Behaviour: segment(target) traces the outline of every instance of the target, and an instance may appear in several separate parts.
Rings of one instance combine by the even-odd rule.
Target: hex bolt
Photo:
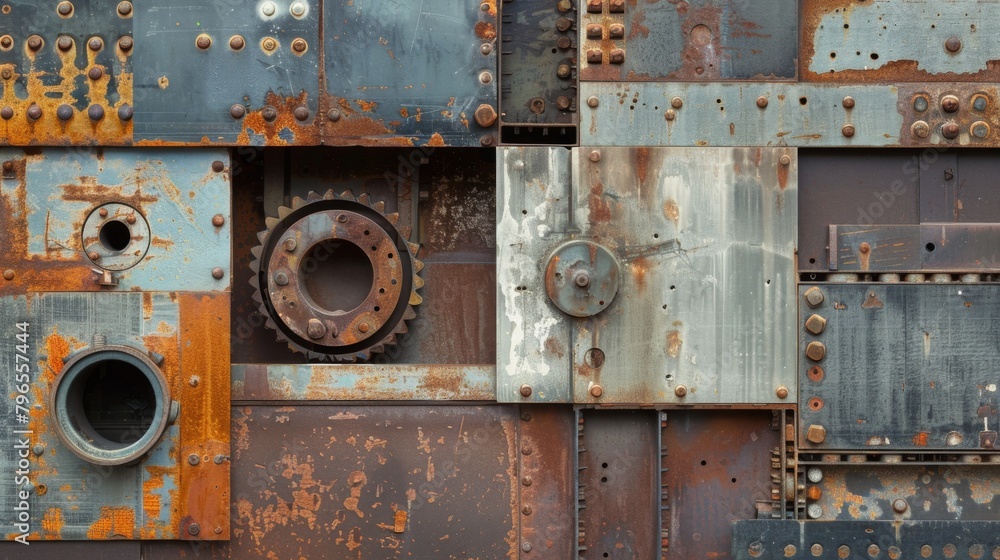
[[[118,4],[117,8],[117,12],[119,15],[124,17],[130,15],[132,12],[132,6],[131,2],[123,1]]]
[[[221,213],[213,215],[212,222],[213,226],[218,227],[222,227],[225,223],[225,217]],[[213,163],[213,170],[217,172],[221,172],[223,167],[222,165],[219,165],[217,170],[215,163],[221,164],[221,161],[217,161]]]
[[[789,155],[785,154],[782,154],[779,159],[779,163],[783,166],[787,166],[791,164],[791,159]]]
[[[928,137],[930,133],[930,127],[928,123],[922,120],[918,120],[911,125],[911,135],[917,138],[923,139]]]
[[[609,33],[609,37],[613,39],[619,39],[624,37],[625,33],[625,26],[620,23],[614,23],[608,26]]]
[[[598,163],[601,159],[601,155],[600,151],[597,150],[593,150],[589,155],[589,160],[594,163]]]
[[[15,275],[15,271],[11,269],[7,269],[3,271],[3,276],[5,280],[10,281],[14,279]]]
[[[286,251],[291,252],[295,250],[297,246],[297,242],[295,238],[289,237],[283,242],[283,246]]]
[[[56,114],[58,119],[62,121],[66,121],[70,120],[73,116],[74,112],[72,107],[67,104],[61,104],[57,109]]]
[[[599,98],[595,96],[592,96],[587,99],[587,103],[588,107],[593,108],[597,108],[599,105]]]
[[[312,318],[308,320],[307,331],[308,336],[313,339],[319,339],[324,337],[327,329],[320,319]]]
[[[92,37],[88,42],[88,48],[93,51],[99,51],[103,46],[103,41],[97,37]]]
[[[686,396],[688,391],[687,387],[684,385],[679,385],[677,386],[676,386],[674,391],[676,396],[678,397],[682,397],[682,398]]]
[[[293,110],[293,115],[295,119],[301,122],[306,120],[310,117],[310,112],[307,107],[303,107],[299,106]]]
[[[63,1],[58,4],[57,9],[58,14],[62,16],[69,16],[74,12],[73,4],[67,1]]]
[[[124,36],[119,39],[118,44],[119,47],[122,51],[127,52],[131,50],[133,46],[133,39],[128,36]]]
[[[531,396],[532,392],[532,387],[527,384],[522,384],[519,390],[521,396],[526,398]]]
[[[337,109],[330,109],[327,114],[327,117],[330,121],[335,122],[339,121],[341,117],[341,112]]]
[[[763,109],[767,107],[769,102],[767,97],[765,96],[759,96],[756,101],[756,104],[759,108]]]
[[[42,38],[37,35],[31,35],[27,40],[27,45],[30,51],[38,51],[42,47],[43,43]]]
[[[229,42],[230,48],[237,51],[243,49],[245,45],[245,41],[242,36],[236,35],[231,38]]]
[[[100,67],[94,66],[88,72],[88,77],[92,80],[99,80],[103,77],[104,73]]]
[[[842,101],[842,106],[846,109],[852,109],[855,105],[855,101],[853,97],[849,96],[845,96]]]
[[[205,34],[200,34],[196,40],[196,46],[200,49],[204,50],[209,48],[211,46],[212,42],[211,38]]]
[[[304,39],[298,38],[294,39],[291,45],[293,51],[297,53],[304,53],[307,49],[307,43]]]
[[[825,346],[822,342],[812,341],[807,346],[805,351],[807,358],[813,361],[818,362],[824,359],[826,350]]]
[[[42,117],[42,111],[40,107],[36,104],[31,104],[33,105],[29,106],[26,112],[27,117],[31,120],[36,120]]]
[[[826,429],[821,425],[813,424],[808,426],[807,430],[806,439],[810,442],[816,444],[820,444],[824,442],[826,438]]]
[[[73,41],[71,37],[63,35],[65,36],[60,36],[57,40],[57,48],[64,52],[69,51],[73,46]]]
[[[212,274],[213,278],[218,280],[223,278],[224,276],[224,270],[220,267],[216,267],[212,269]]]
[[[587,38],[592,39],[601,39],[603,36],[603,26],[599,24],[588,24],[586,27],[586,34]]]
[[[960,129],[959,125],[952,121],[944,123],[941,127],[941,133],[944,138],[949,139],[955,139],[959,136]]]
[[[848,137],[853,137],[855,134],[855,127],[851,124],[845,124],[842,128],[842,132],[843,136]]]
[[[118,108],[117,113],[120,120],[125,121],[129,121],[134,117],[134,112],[131,106],[127,104],[123,104],[122,106]]]
[[[595,398],[600,398],[603,394],[603,387],[600,385],[593,385],[590,389],[590,395]]]
[[[903,514],[907,511],[908,507],[906,500],[900,498],[896,499],[892,503],[892,507],[893,511],[899,514]]]
[[[945,95],[941,100],[941,105],[942,109],[946,112],[951,113],[957,112],[960,108],[960,102],[957,96],[953,95]]]
[[[293,16],[298,17],[302,17],[305,13],[305,5],[301,2],[293,2],[290,8],[290,12]]]
[[[806,290],[804,294],[804,298],[809,307],[816,308],[824,302],[825,298],[824,294],[820,288],[813,286]]]
[[[960,51],[962,47],[962,43],[960,39],[954,36],[952,36],[945,40],[945,47],[948,52],[952,53],[956,53]]]
[[[4,106],[0,111],[0,118],[3,118],[4,120],[8,120],[12,118],[14,114],[14,112],[12,108],[8,106]]]
[[[786,399],[789,394],[788,388],[783,385],[778,387],[775,392],[776,396],[780,399]]]
[[[273,2],[265,2],[262,6],[261,10],[264,15],[269,17],[274,15],[276,10],[275,6]]]
[[[190,465],[194,466],[199,464],[200,462],[200,457],[196,454],[190,454],[188,458],[188,461]]]
[[[286,274],[282,272],[279,272],[274,275],[273,279],[277,285],[283,286],[288,284],[289,280]]]
[[[240,119],[244,117],[246,113],[246,109],[243,105],[239,104],[235,104],[230,107],[230,114],[232,118],[236,119]]]
[[[497,114],[494,108],[488,104],[482,104],[475,110],[474,117],[477,124],[482,127],[490,127],[497,121]]]
[[[188,526],[188,533],[193,536],[198,535],[200,532],[200,527],[197,523],[193,523]]]
[[[609,62],[612,64],[620,64],[624,63],[625,57],[625,51],[619,48],[615,48],[610,51],[609,56]]]
[[[805,321],[805,327],[807,331],[814,335],[819,335],[824,331],[826,323],[826,319],[817,314],[813,314]]]

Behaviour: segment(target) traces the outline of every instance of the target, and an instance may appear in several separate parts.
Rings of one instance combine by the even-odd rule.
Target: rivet
[[[612,64],[620,64],[624,63],[625,59],[625,51],[620,48],[613,48],[609,54],[609,62]]]
[[[978,94],[973,96],[972,103],[974,110],[981,112],[986,110],[988,106],[988,98],[984,95]]]
[[[107,217],[109,213],[107,209],[105,208],[100,208],[98,212],[99,216],[103,218]]]
[[[531,386],[527,384],[522,384],[519,391],[522,397],[530,397],[532,393],[532,388]]]
[[[212,269],[212,274],[213,278],[217,279],[222,279],[224,276],[224,270],[220,267],[216,267]]]
[[[264,50],[269,52],[275,50],[277,47],[277,42],[272,38],[265,38],[262,42],[262,47]]]
[[[962,43],[960,39],[954,36],[950,36],[945,42],[945,46],[946,50],[952,53],[956,53],[962,49]]]
[[[271,2],[265,2],[262,6],[261,10],[264,15],[269,17],[274,15],[276,10],[275,5]]]
[[[230,113],[231,117],[235,119],[239,119],[245,116],[246,109],[243,105],[239,104],[233,104],[230,109]]]
[[[823,508],[818,504],[814,503],[807,506],[807,513],[808,517],[812,519],[816,519],[822,516],[823,512]]]
[[[567,36],[562,36],[557,39],[556,44],[559,49],[566,50],[572,48],[572,40]]]
[[[273,122],[277,117],[277,111],[274,107],[270,106],[264,106],[261,111],[261,115],[265,121],[269,122]]]
[[[123,104],[118,110],[117,113],[120,120],[125,121],[129,121],[134,117],[134,112],[131,106],[127,104]]]
[[[295,2],[291,4],[290,10],[291,14],[296,17],[302,17],[305,13],[305,5],[300,2]]]
[[[928,108],[928,99],[923,96],[916,96],[913,101],[913,107],[915,111],[920,112],[925,112]]]
[[[532,478],[530,476],[526,476],[522,478],[522,484],[525,486],[531,486],[532,482]]]
[[[855,99],[850,96],[845,96],[842,101],[842,106],[846,109],[850,109],[855,107]]]
[[[532,448],[528,447],[524,447],[522,450],[522,454],[526,456],[530,456],[533,452]]]
[[[296,38],[291,45],[293,51],[297,53],[302,53],[306,51],[307,45],[306,41],[300,38]]]
[[[9,48],[13,45],[13,41],[12,37],[8,35],[3,35],[5,36],[0,37],[0,47],[5,49]]]
[[[587,0],[587,13],[601,13],[603,8],[603,0]]]
[[[13,75],[12,69],[8,68],[3,68],[0,72],[0,76],[3,80],[7,80],[11,78]]]
[[[320,319],[312,318],[308,320],[307,331],[308,336],[313,339],[319,339],[324,337],[327,329]]]
[[[556,104],[559,109],[564,110],[568,109],[571,104],[570,97],[562,96],[557,97]]]
[[[493,81],[493,77],[491,73],[487,71],[484,71],[479,74],[479,81],[483,84],[488,84]]]
[[[599,98],[595,96],[592,96],[588,98],[587,103],[588,107],[593,108],[597,108],[599,105]]]
[[[486,55],[488,55],[492,53],[492,47],[489,43],[485,43],[481,45],[480,50],[481,54]]]
[[[341,112],[337,109],[330,109],[327,114],[327,117],[330,121],[335,122],[339,121],[341,117]]]
[[[118,4],[117,9],[117,13],[121,16],[127,16],[132,13],[132,6],[131,2],[123,1]]]
[[[189,380],[189,385],[192,387],[197,387],[200,381],[199,377],[197,376],[192,376]]]
[[[103,41],[97,37],[92,37],[88,42],[88,46],[90,50],[95,51],[99,51],[103,46]]]
[[[855,127],[850,124],[845,124],[842,128],[842,134],[846,137],[853,137],[855,134]]]
[[[345,223],[349,220],[347,214],[342,213],[337,215],[337,221],[341,223]]]
[[[363,322],[358,325],[358,330],[363,333],[367,333],[370,329],[370,325],[366,322]]]
[[[34,120],[41,118],[42,114],[41,108],[37,104],[33,104],[27,108],[26,114],[29,119]]]
[[[70,120],[74,115],[73,109],[70,105],[66,104],[62,104],[57,108],[56,113],[58,119],[62,121],[66,121]]]
[[[278,272],[273,277],[276,284],[282,286],[287,285],[289,280],[286,274],[282,272]]]
[[[930,133],[930,127],[927,122],[922,120],[918,120],[911,125],[911,135],[917,138],[927,138]]]
[[[908,505],[905,499],[895,499],[892,503],[892,509],[897,513],[901,514],[906,512],[908,508]]]
[[[594,39],[599,39],[603,38],[603,26],[599,24],[588,24],[585,29],[587,38]]]
[[[522,514],[527,516],[532,514],[533,511],[531,507],[526,505],[522,509]]]
[[[58,4],[57,9],[58,14],[62,16],[70,16],[73,12],[73,4],[67,1],[63,1]]]
[[[9,160],[8,161],[4,161],[2,165],[2,168],[4,172],[10,172],[14,169],[14,165],[13,161]]]
[[[779,386],[776,390],[776,396],[780,399],[784,399],[788,397],[789,393],[788,388],[784,386]]]
[[[133,46],[133,42],[132,38],[127,36],[123,36],[118,40],[118,45],[121,50],[126,52],[131,50]]]
[[[532,545],[528,542],[526,542],[521,545],[521,549],[525,552],[530,552],[532,549]]]
[[[88,254],[88,258],[92,261],[96,261],[100,260],[100,255],[97,251],[93,251],[89,253]]]
[[[588,63],[593,64],[599,64],[603,62],[603,53],[601,49],[595,49],[588,49],[586,55],[586,59]]]
[[[688,391],[686,386],[684,385],[680,385],[676,386],[674,391],[676,396],[679,397],[684,397],[686,396]]]
[[[571,73],[571,69],[569,65],[565,64],[562,64],[557,67],[557,76],[564,79],[570,77]]]
[[[198,48],[204,50],[210,47],[212,42],[210,37],[205,34],[200,34],[196,40],[196,44]]]
[[[15,277],[15,272],[11,269],[7,269],[3,271],[3,276],[5,280],[10,281]]]
[[[223,531],[222,527],[217,527],[214,529],[214,533],[217,534],[221,534]]]
[[[667,109],[664,114],[664,118],[668,121],[673,121],[676,117],[676,113],[674,109]]]
[[[593,150],[589,155],[589,160],[592,162],[596,163],[600,161],[601,159],[601,155],[600,151],[596,150]]]
[[[494,140],[493,136],[489,135],[484,135],[480,137],[480,144],[485,147],[491,146],[494,144]]]
[[[970,130],[973,136],[980,139],[985,139],[990,133],[990,127],[986,122],[982,121],[976,121],[970,126]]]
[[[297,107],[293,112],[293,116],[299,121],[304,121],[308,119],[310,115],[308,108],[304,107]]]
[[[784,166],[786,166],[790,165],[791,160],[789,155],[785,154],[782,154],[779,159],[779,163]]]
[[[225,223],[225,217],[221,214],[215,214],[212,219],[213,226],[218,227],[222,227]],[[224,168],[221,161],[213,162],[213,170],[217,172],[221,172]],[[216,163],[221,165],[216,166]]]
[[[8,106],[4,106],[0,111],[0,118],[3,118],[4,120],[8,120],[12,118],[14,114],[14,112],[12,108]]]
[[[941,106],[944,111],[949,113],[953,113],[958,111],[960,107],[960,102],[957,96],[953,95],[945,95],[941,100]]]
[[[60,36],[57,40],[57,45],[58,49],[64,52],[70,50],[73,46],[73,41],[71,37],[63,35],[65,36]]]
[[[597,398],[602,397],[603,393],[603,389],[601,385],[593,385],[590,389],[590,393],[592,397]]]
[[[763,96],[759,96],[756,101],[756,105],[760,108],[762,109],[767,107],[769,102],[767,97]]]
[[[40,456],[44,454],[45,448],[42,444],[37,444],[35,445],[34,445],[32,450],[33,452],[36,456]]]
[[[295,238],[289,237],[283,242],[283,246],[286,251],[291,252],[295,250],[297,246],[297,242]]]
[[[670,102],[672,107],[676,109],[682,108],[683,104],[683,100],[679,97],[673,97]]]
[[[950,139],[954,139],[958,137],[960,130],[960,128],[958,124],[952,121],[944,123],[941,127],[941,133],[944,138]]]
[[[42,46],[43,42],[40,36],[36,35],[31,35],[27,41],[27,45],[30,50],[35,51],[39,50]]]
[[[193,465],[198,465],[200,462],[200,457],[196,454],[190,454],[188,458],[188,461],[190,465],[195,466]]]
[[[625,26],[620,23],[614,23],[608,26],[610,38],[615,39],[619,39],[624,37],[625,33]]]
[[[245,45],[245,41],[242,36],[236,35],[231,38],[229,42],[230,48],[237,51],[243,49]]]
[[[199,534],[200,532],[200,527],[197,523],[193,523],[188,526],[188,533],[193,536]]]
[[[92,80],[98,80],[102,78],[104,73],[100,67],[94,66],[88,72],[88,77]]]
[[[826,319],[817,314],[812,314],[806,321],[805,326],[806,330],[815,335],[821,334],[825,330]]]

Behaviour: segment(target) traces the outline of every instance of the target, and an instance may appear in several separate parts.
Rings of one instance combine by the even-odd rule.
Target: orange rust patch
[[[611,221],[611,210],[609,201],[604,198],[603,193],[603,185],[600,181],[596,181],[591,189],[589,200],[590,219],[591,223],[600,222],[607,222]]]
[[[64,525],[64,520],[61,509],[57,507],[53,507],[46,511],[41,522],[43,532],[45,533],[45,538],[50,539],[57,539],[61,538],[61,532]]]
[[[545,351],[550,355],[557,356],[558,358],[562,358],[565,352],[563,347],[560,341],[554,337],[550,337],[546,339],[544,345]]]
[[[439,147],[443,147],[446,145],[443,138],[440,133],[434,132],[426,145],[428,146]]]
[[[636,284],[637,289],[642,292],[646,286],[646,278],[649,266],[648,260],[644,257],[637,257],[631,261],[631,271]]]
[[[406,119],[409,115],[408,111],[406,107],[402,107],[399,112],[400,116]]]
[[[490,22],[481,21],[476,23],[475,30],[476,35],[481,39],[489,41],[495,39],[497,36],[496,26]]]
[[[135,513],[132,508],[117,506],[102,506],[99,519],[90,526],[87,532],[87,539],[100,540],[115,538],[135,538]]]
[[[778,164],[777,176],[780,190],[784,190],[786,189],[789,171],[789,166]]]
[[[673,222],[675,226],[678,224],[679,218],[679,207],[676,201],[672,199],[668,199],[663,206],[663,212],[665,216]]]
[[[64,367],[64,359],[70,354],[70,348],[68,342],[56,332],[46,338],[47,366],[42,373],[43,379],[46,384],[51,384]]]
[[[923,447],[927,446],[929,437],[929,432],[918,432],[912,439],[912,444]]]
[[[367,112],[373,112],[377,108],[378,104],[377,102],[365,100],[355,100],[355,103],[360,107],[362,111]]]
[[[667,336],[667,352],[670,357],[676,358],[679,356],[682,345],[682,340],[678,330],[671,330]]]
[[[344,508],[357,514],[359,518],[364,518],[364,513],[358,507],[362,489],[367,482],[367,477],[363,471],[354,471],[349,476],[347,481],[350,489],[350,496],[344,500]]]

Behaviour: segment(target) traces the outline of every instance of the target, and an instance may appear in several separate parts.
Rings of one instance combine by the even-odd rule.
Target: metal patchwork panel
[[[135,143],[168,144],[319,145],[319,129],[313,126],[319,109],[320,2],[316,0],[290,0],[243,3],[230,1],[205,3],[162,0],[136,3],[134,19],[135,39]]]
[[[0,294],[32,292],[119,290],[172,291],[208,291],[229,289],[230,248],[228,152],[211,148],[199,151],[51,150],[31,151],[0,149],[0,161],[5,162],[0,187],[0,202],[3,206],[4,226],[0,233],[7,256],[4,267],[11,277],[0,283]]]
[[[577,149],[503,148],[498,165],[498,400],[623,403],[756,403],[793,402],[795,387],[794,269],[796,174],[794,149],[755,149],[581,148]]]
[[[831,284],[800,287],[799,433],[800,445],[805,449],[881,451],[892,450],[945,450],[958,451],[999,449],[997,443],[1000,376],[991,361],[998,348],[998,286],[991,284],[906,284]]]
[[[458,3],[448,0],[378,0],[363,2],[352,0],[329,0],[322,4],[325,64],[324,110],[324,144],[465,146],[494,145],[497,98],[497,8],[495,0]]]
[[[630,82],[680,80],[704,81],[726,79],[794,79],[796,75],[798,16],[798,2],[793,0],[752,1],[740,0],[702,0],[662,2],[627,2],[623,0],[580,0],[582,20],[579,30],[581,79]]]

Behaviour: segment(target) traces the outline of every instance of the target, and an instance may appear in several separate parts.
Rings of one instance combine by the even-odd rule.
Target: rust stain
[[[646,278],[649,268],[649,263],[645,257],[636,257],[631,262],[630,267],[638,292],[642,293],[646,286]]]
[[[475,32],[476,36],[483,40],[490,41],[494,40],[497,36],[496,26],[492,22],[480,21],[475,24]]]
[[[349,476],[347,481],[350,491],[350,496],[344,500],[343,504],[346,509],[357,514],[359,518],[365,518],[364,513],[358,508],[361,492],[363,488],[367,483],[367,477],[363,471],[354,471]]]
[[[99,518],[88,528],[87,539],[100,540],[118,538],[133,539],[138,537],[135,531],[135,512],[132,508],[117,506],[102,506]]]
[[[675,358],[679,356],[682,344],[682,339],[678,330],[671,330],[667,335],[667,352],[670,357]]]
[[[399,112],[399,113],[401,117],[406,118],[409,116],[408,110],[406,107],[402,107]]]
[[[408,514],[406,510],[397,510],[394,515],[394,520],[393,531],[396,533],[403,533],[406,527]]]
[[[431,136],[430,140],[426,144],[427,146],[440,147],[444,147],[446,144],[443,138],[440,133],[434,132]]]
[[[777,177],[780,190],[784,191],[786,189],[787,185],[789,170],[789,166],[779,164],[777,171]]]
[[[46,511],[41,522],[44,538],[49,539],[60,539],[62,530],[64,526],[65,522],[62,511],[59,507],[52,507]]]
[[[590,192],[589,201],[590,219],[591,223],[602,222],[610,222],[612,217],[610,203],[604,197],[603,185],[599,180],[595,180]]]
[[[914,445],[923,447],[927,446],[929,437],[929,432],[919,432],[912,438],[912,442]]]
[[[343,116],[335,122],[327,121],[325,126],[323,143],[327,145],[399,146],[404,147],[413,146],[416,138],[401,136],[387,127],[384,121],[374,119],[369,116],[359,114],[349,100],[343,98],[325,97],[323,101],[323,106],[337,109]]]
[[[678,225],[679,217],[679,207],[676,201],[672,199],[668,199],[663,206],[663,212],[665,216],[673,222],[676,227]]]
[[[544,343],[544,348],[546,353],[561,358],[564,356],[565,351],[561,342],[557,338],[553,337],[548,337]]]

